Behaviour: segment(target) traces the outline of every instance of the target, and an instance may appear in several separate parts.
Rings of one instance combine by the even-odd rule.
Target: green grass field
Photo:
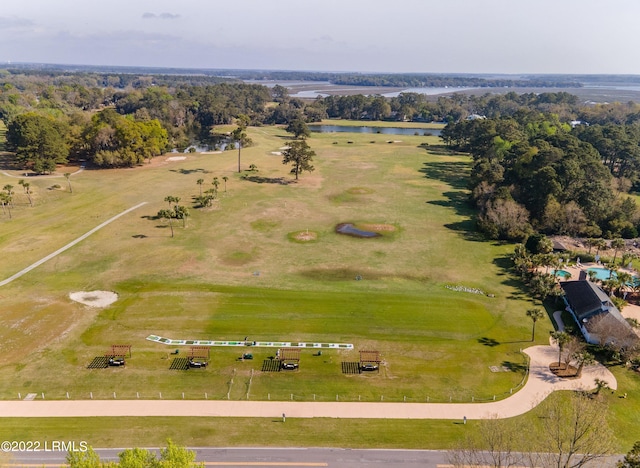
[[[247,399],[285,399],[334,401],[337,393],[342,400],[385,401],[466,401],[504,397],[522,381],[524,359],[518,350],[530,345],[531,322],[523,313],[533,305],[506,269],[513,246],[484,241],[475,233],[471,210],[465,203],[469,158],[442,150],[436,137],[403,136],[389,145],[388,135],[316,134],[308,141],[316,153],[314,173],[303,173],[298,184],[279,183],[293,178],[276,153],[291,140],[280,127],[249,128],[255,146],[242,150],[242,167],[254,164],[259,168],[244,181],[237,173],[237,152],[189,155],[183,162],[161,159],[134,169],[85,171],[72,176],[73,193],[69,193],[64,177],[29,178],[36,206],[29,208],[26,196],[16,189],[13,219],[0,218],[1,280],[56,250],[116,214],[145,200],[149,204],[117,220],[81,243],[0,290],[3,307],[0,331],[0,398],[9,399],[28,393],[45,393],[47,399],[96,397],[147,398],[203,398]],[[150,333],[177,339],[201,339],[346,342],[355,344],[355,351],[302,352],[300,370],[293,373],[261,373],[262,361],[275,353],[273,349],[253,349],[254,361],[237,362],[241,349],[213,348],[210,368],[200,371],[169,370],[170,348],[144,340]],[[191,207],[201,177],[208,189],[214,176],[220,178],[220,200],[210,209],[192,209],[185,229],[177,222],[173,239],[165,222],[153,219],[158,210],[167,206],[164,197],[172,194]],[[397,422],[397,435],[386,435],[386,423],[367,423],[372,439],[389,440],[386,446],[435,447],[430,443],[402,439],[403,433],[436,423]],[[103,355],[110,344],[132,344],[133,355],[125,369],[87,370],[92,357]],[[379,374],[342,375],[339,363],[356,360],[361,349],[379,349],[385,361]],[[70,291],[114,290],[120,299],[106,309],[93,309],[69,300]],[[335,234],[334,225],[345,222],[394,227],[379,239],[358,239]],[[127,421],[140,430],[139,444],[152,443],[147,419]],[[445,285],[462,285],[483,290],[494,297],[451,291]],[[537,325],[537,343],[546,343],[551,324],[547,319]],[[294,242],[293,234],[307,231],[317,234],[316,242]],[[304,428],[321,433],[324,421],[303,421]],[[102,445],[109,445],[109,428],[94,433]],[[515,371],[493,373],[489,366],[511,366]],[[197,443],[205,444],[220,440],[213,436],[198,436]],[[19,182],[0,173],[0,186]],[[353,439],[351,446],[374,446],[371,441]],[[36,431],[29,421],[14,423],[27,431]],[[256,438],[255,445],[269,444],[269,438]],[[225,193],[221,177],[228,177]]]

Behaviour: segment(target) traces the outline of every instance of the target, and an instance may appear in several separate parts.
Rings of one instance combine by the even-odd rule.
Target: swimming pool
[[[602,281],[617,277],[616,273],[606,268],[598,268],[594,267],[592,268],[588,268],[587,271],[587,275],[590,271],[595,273],[595,279]]]
[[[565,270],[551,270],[551,272],[549,272],[555,276],[557,276],[561,277],[566,280],[571,278],[572,274],[569,272]]]
[[[593,267],[595,268],[588,268],[587,273],[592,271],[595,272],[595,278],[600,281],[605,281],[609,279],[613,279],[617,278],[616,272],[610,270],[606,268],[599,268]],[[640,278],[634,275],[632,280],[627,286],[634,286],[640,282]]]

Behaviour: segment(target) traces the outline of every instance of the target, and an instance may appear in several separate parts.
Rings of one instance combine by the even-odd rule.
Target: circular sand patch
[[[79,292],[74,292],[69,294],[70,299],[91,307],[105,307],[115,302],[118,298],[117,293],[110,291],[90,291],[88,292],[83,291]]]
[[[289,233],[289,238],[295,242],[303,243],[310,242],[314,242],[318,240],[318,236],[317,232],[306,230],[305,231],[301,231]]]

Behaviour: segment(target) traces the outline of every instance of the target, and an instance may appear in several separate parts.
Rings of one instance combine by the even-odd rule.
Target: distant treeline
[[[501,77],[465,74],[406,74],[303,72],[297,71],[225,70],[201,69],[177,69],[134,67],[113,67],[58,65],[19,64],[9,67],[5,71],[11,74],[53,79],[55,85],[75,79],[81,79],[84,85],[124,87],[129,86],[139,87],[144,84],[139,81],[141,76],[153,77],[154,84],[163,86],[215,84],[224,81],[255,80],[288,81],[326,81],[334,84],[370,87],[472,87],[476,88],[505,87],[521,88],[526,87],[536,87],[577,88],[582,86],[580,78],[576,76],[555,75],[529,76],[513,78],[506,76]]]
[[[536,87],[577,88],[582,86],[580,81],[562,76],[535,77],[515,78],[471,75],[435,74],[382,74],[309,72],[289,71],[235,71],[229,72],[229,76],[250,80],[313,81],[327,81],[334,84],[373,87],[401,87],[405,88],[422,87],[512,87],[516,88],[529,87]]]

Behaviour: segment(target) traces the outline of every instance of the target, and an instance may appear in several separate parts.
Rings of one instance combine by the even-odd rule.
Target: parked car
[[[125,365],[125,361],[124,358],[120,357],[111,357],[110,359],[109,357],[108,364],[110,366],[123,366]]]
[[[373,371],[378,370],[379,366],[374,364],[368,363],[361,365],[361,370],[364,371]]]
[[[207,362],[205,361],[199,361],[189,360],[189,367],[194,368],[204,368],[207,366]]]
[[[253,359],[253,355],[250,353],[244,353],[242,357],[242,358],[247,360],[251,360]]]
[[[294,370],[298,368],[298,364],[296,363],[291,363],[287,362],[282,364],[282,369],[287,370]]]

